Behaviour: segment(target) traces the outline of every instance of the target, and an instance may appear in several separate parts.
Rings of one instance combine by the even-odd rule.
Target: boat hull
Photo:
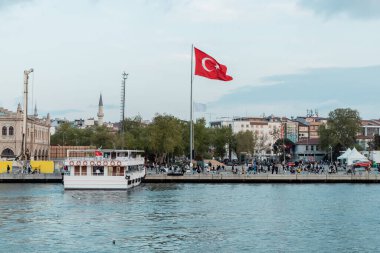
[[[145,170],[143,171],[139,171],[131,173],[128,173],[128,176],[77,176],[65,175],[63,180],[64,184],[64,189],[67,190],[126,190],[133,187],[138,186],[141,182],[141,181],[145,176]]]

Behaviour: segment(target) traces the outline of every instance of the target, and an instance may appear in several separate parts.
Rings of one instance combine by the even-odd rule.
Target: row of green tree
[[[81,129],[75,128],[68,123],[62,124],[51,138],[51,145],[63,145],[91,146],[116,149],[123,148],[144,150],[149,157],[159,162],[163,162],[170,158],[189,155],[189,122],[181,120],[171,115],[156,115],[150,124],[144,123],[141,117],[128,118],[123,123],[122,127],[123,131],[117,131],[104,127],[96,127]],[[272,147],[267,146],[267,137],[263,136],[257,137],[252,131],[240,132],[233,135],[231,127],[207,128],[205,119],[198,119],[194,125],[194,141],[195,159],[201,159],[215,157],[220,158],[231,156],[231,152],[235,152],[239,157],[243,154],[254,154],[254,152],[267,152],[271,150],[282,156],[285,148],[285,153],[289,153],[293,144],[287,139],[283,140],[274,136],[277,140]],[[326,124],[319,127],[320,144],[322,149],[333,153],[334,157],[338,156],[340,151],[356,146],[359,150],[356,138],[361,129],[361,120],[358,111],[348,108],[343,109],[336,109],[330,113]],[[378,134],[370,144],[371,149],[380,149],[380,138]]]
[[[189,122],[181,120],[171,115],[156,115],[150,124],[144,123],[140,117],[136,117],[127,119],[123,122],[122,131],[113,131],[112,129],[104,127],[93,127],[82,129],[74,127],[69,123],[65,123],[59,126],[56,132],[51,138],[51,145],[57,145],[94,146],[96,147],[118,149],[124,148],[144,150],[147,156],[158,162],[164,162],[171,158],[185,156],[189,156],[190,152],[190,129]],[[207,128],[205,119],[198,119],[193,126],[194,130],[194,141],[195,159],[202,159],[216,157],[222,158],[228,155],[228,151],[232,151],[240,153],[244,151],[253,152],[254,136],[252,132],[240,133],[233,135],[231,127],[213,128]]]

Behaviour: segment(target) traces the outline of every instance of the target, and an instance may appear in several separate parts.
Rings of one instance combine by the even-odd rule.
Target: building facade
[[[369,145],[372,140],[373,142],[374,135],[380,135],[380,120],[362,120],[361,123],[361,130],[357,135],[356,140],[357,138],[357,143],[361,146],[363,150],[369,150],[371,149],[370,145]]]
[[[325,159],[327,153],[323,150],[321,150],[320,146],[319,139],[311,139],[307,138],[298,141],[295,146],[294,159],[295,160],[301,161],[316,162],[321,161]]]
[[[1,131],[0,142],[0,152],[1,159],[14,159],[21,155],[22,149],[23,129],[23,112],[19,104],[16,113],[0,107],[0,127]],[[47,160],[49,157],[50,135],[50,117],[48,114],[46,118],[38,118],[36,111],[33,116],[28,116],[26,134],[26,151],[29,158],[33,160]]]
[[[210,122],[210,126],[213,128],[222,127],[230,127],[235,135],[240,132],[250,131],[254,133],[256,137],[255,155],[262,157],[266,156],[269,157],[274,155],[273,148],[273,144],[279,139],[283,137],[286,132],[288,119],[279,117],[270,116],[268,117],[240,117],[236,118]],[[289,121],[289,132],[293,134],[298,131],[294,127],[295,123]]]

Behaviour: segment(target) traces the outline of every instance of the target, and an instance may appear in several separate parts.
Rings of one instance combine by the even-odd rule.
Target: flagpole
[[[192,43],[191,48],[191,77],[190,81],[191,85],[190,94],[190,169],[192,169],[193,150],[193,55],[194,47]]]

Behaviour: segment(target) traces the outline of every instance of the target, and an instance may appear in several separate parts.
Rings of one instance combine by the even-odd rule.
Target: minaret
[[[97,116],[98,116],[98,126],[102,126],[103,124],[103,118],[104,116],[103,107],[102,94],[100,94],[99,104]]]
[[[21,105],[22,104],[18,103],[17,111],[18,112],[16,113],[21,115],[22,114],[22,110]]]
[[[37,118],[38,116],[37,109],[37,105],[35,105],[34,112],[34,117]]]

